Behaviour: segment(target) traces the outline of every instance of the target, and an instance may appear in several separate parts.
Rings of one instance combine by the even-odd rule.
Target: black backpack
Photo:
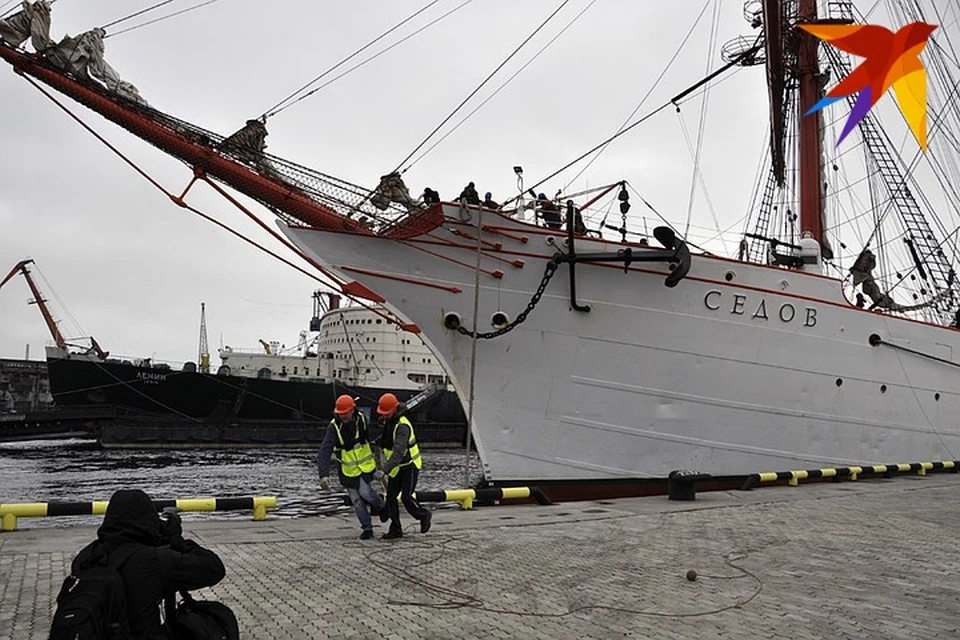
[[[214,601],[195,600],[187,591],[180,591],[182,599],[172,616],[168,614],[167,625],[173,633],[173,637],[179,640],[239,640],[239,627],[234,613],[227,605]],[[167,599],[167,607],[170,612],[172,597]]]
[[[104,563],[97,563],[77,571],[65,579],[56,600],[57,606],[48,640],[100,640],[127,639],[130,633],[126,607],[126,589],[118,569],[143,545],[127,543],[112,551]]]

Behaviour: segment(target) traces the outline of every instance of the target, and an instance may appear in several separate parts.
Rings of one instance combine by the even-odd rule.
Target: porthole
[[[734,280],[736,276],[735,272],[731,270],[727,271],[724,275],[724,279],[729,282]]]
[[[882,394],[887,392],[887,386],[884,384],[883,383],[880,387],[880,391]]]
[[[843,383],[843,381],[841,378],[837,378],[836,381],[836,385],[837,387],[841,387]]]

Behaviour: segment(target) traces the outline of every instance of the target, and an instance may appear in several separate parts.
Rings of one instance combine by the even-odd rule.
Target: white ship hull
[[[662,478],[675,469],[692,469],[721,476],[779,470],[953,459],[960,448],[956,363],[960,353],[960,332],[855,308],[844,297],[840,281],[790,270],[695,255],[688,276],[674,288],[665,287],[666,264],[634,263],[625,275],[622,265],[581,264],[576,267],[578,303],[591,305],[589,314],[570,309],[569,266],[562,265],[526,321],[504,335],[477,343],[473,432],[488,481]],[[349,280],[358,280],[387,299],[388,305],[418,325],[452,377],[465,408],[469,406],[472,339],[442,326],[445,313],[457,312],[468,329],[474,317],[475,222],[452,224],[406,241],[291,227],[284,230],[309,255]],[[491,315],[501,309],[513,319],[527,306],[543,275],[546,262],[566,236],[485,211],[483,241],[501,246],[484,245],[481,270],[503,272],[502,279],[480,272],[478,332],[491,331]],[[622,245],[578,238],[577,252],[614,251]],[[871,334],[945,362],[869,342]],[[459,220],[457,207],[444,204],[447,222]],[[522,269],[503,262],[523,259]]]

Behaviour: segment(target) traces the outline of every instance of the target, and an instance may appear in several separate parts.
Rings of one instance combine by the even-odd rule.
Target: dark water
[[[165,451],[161,450],[104,450],[89,441],[77,440],[0,443],[0,503],[107,500],[119,488],[140,488],[156,499],[211,498],[259,496],[277,496],[278,507],[269,512],[268,518],[293,518],[345,509],[339,487],[325,493],[319,490],[315,449],[275,449],[261,450],[241,449]],[[418,485],[421,490],[462,488],[479,482],[482,475],[476,453],[470,455],[470,482],[465,484],[466,455],[464,449],[423,449],[424,464]],[[62,517],[19,519],[18,528],[64,527],[100,523],[101,516],[66,516]],[[190,513],[188,519],[209,519],[252,518],[251,511]]]

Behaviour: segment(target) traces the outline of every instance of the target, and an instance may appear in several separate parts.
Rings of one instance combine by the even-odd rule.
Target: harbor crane
[[[209,373],[210,369],[210,355],[208,345],[207,331],[205,315],[205,302],[201,302],[200,331],[199,338],[198,357],[199,369],[201,373]]]
[[[0,289],[19,272],[25,277],[34,299],[28,303],[37,305],[57,347],[67,352],[68,344],[59,329],[48,307],[45,299],[31,276],[27,265],[34,263],[34,259],[25,259],[16,264],[0,283]],[[94,338],[89,336],[91,347],[99,359],[104,360],[108,357],[109,352],[103,350]]]

